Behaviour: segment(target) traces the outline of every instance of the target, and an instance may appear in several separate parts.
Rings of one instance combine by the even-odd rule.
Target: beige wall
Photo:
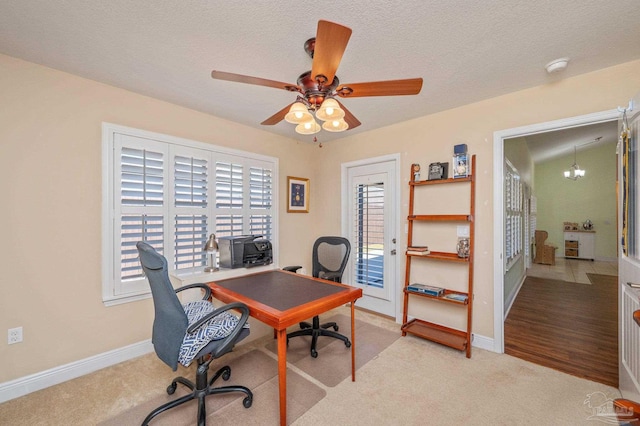
[[[296,244],[310,247],[312,242],[303,231],[310,218],[305,215],[286,215],[286,175],[309,177],[317,182],[307,162],[309,149],[308,145],[191,110],[16,59],[0,55],[0,192],[3,198],[0,213],[0,258],[2,275],[0,287],[0,330],[18,326],[24,327],[24,343],[8,346],[5,339],[0,345],[0,383],[149,339],[153,314],[151,299],[110,307],[104,307],[101,298],[101,127],[102,121],[278,157],[280,166],[281,222],[290,219],[280,232],[280,259],[287,264],[300,262]]]
[[[454,144],[466,143],[470,153],[477,155],[476,224],[474,333],[493,338],[494,297],[493,268],[493,226],[503,226],[493,222],[493,133],[496,131],[608,110],[627,105],[630,98],[640,91],[640,60],[538,87],[513,93],[416,119],[370,132],[359,134],[326,144],[319,154],[322,167],[318,172],[318,179],[323,185],[317,190],[321,199],[331,199],[340,184],[340,163],[393,153],[402,153],[402,210],[399,216],[405,219],[407,215],[408,185],[410,163],[417,162],[424,166],[435,161],[450,161]],[[326,219],[323,229],[339,233],[340,221],[331,203],[320,206]],[[406,244],[406,235],[402,235],[398,241],[405,241],[398,251]]]
[[[563,225],[564,221],[582,223],[589,219],[594,223],[595,237],[596,259],[617,259],[616,187],[616,140],[590,149],[579,150],[577,156],[578,164],[586,170],[585,177],[575,181],[565,179],[562,174],[574,161],[574,153],[548,161],[536,165],[536,193],[538,204],[537,225],[539,229],[548,231],[549,236],[546,242],[557,246],[556,256],[564,257],[564,236]]]
[[[25,343],[9,346],[0,343],[0,383],[150,338],[152,308],[149,300],[105,308],[101,301],[100,265],[101,255],[101,125],[103,121],[278,157],[280,162],[280,265],[309,263],[300,257],[299,247],[310,247],[317,235],[340,232],[340,210],[336,201],[340,186],[340,163],[396,152],[402,154],[402,217],[407,217],[407,182],[410,164],[450,160],[453,144],[465,143],[478,158],[474,332],[491,338],[493,334],[493,272],[492,159],[493,131],[615,108],[624,104],[640,89],[640,61],[466,106],[325,144],[322,149],[222,120],[218,118],[32,64],[0,55],[0,163],[2,203],[0,223],[3,240],[0,256],[3,275],[0,287],[0,331],[20,325],[24,326]],[[286,214],[284,208],[286,175],[311,178],[310,214]]]

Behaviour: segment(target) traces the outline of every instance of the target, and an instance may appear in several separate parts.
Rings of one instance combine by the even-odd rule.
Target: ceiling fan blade
[[[290,108],[293,103],[291,103],[284,108],[265,120],[260,124],[263,125],[274,125],[278,123],[283,120],[285,116],[288,112]]]
[[[378,96],[416,95],[422,90],[423,78],[415,78],[413,79],[393,80],[374,82],[347,84],[340,85],[336,90],[337,95],[344,98],[355,97]]]
[[[281,82],[260,78],[225,72],[213,70],[211,73],[212,78],[222,80],[257,85],[292,91],[300,91],[300,89],[297,85]]]
[[[357,127],[361,125],[361,123],[349,110],[345,108],[343,104],[336,100],[345,113],[344,119],[347,123],[349,125],[349,129],[347,130],[350,130]]]
[[[314,81],[318,75],[323,75],[326,79],[327,85],[332,83],[336,72],[352,32],[350,28],[334,23],[328,21],[320,20],[318,23],[311,74]]]

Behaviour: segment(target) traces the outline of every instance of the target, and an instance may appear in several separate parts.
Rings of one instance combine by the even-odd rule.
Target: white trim
[[[518,285],[513,288],[512,292],[508,296],[507,303],[508,301],[508,306],[506,310],[503,315],[503,322],[505,321],[508,315],[519,292],[523,285],[526,278],[526,273],[525,273]],[[526,270],[526,265],[525,268]]]
[[[401,211],[401,173],[400,171],[402,162],[400,153],[396,153],[349,162],[341,164],[341,200],[342,218],[341,229],[342,235],[347,235],[349,222],[348,211],[349,195],[350,189],[347,184],[348,180],[348,172],[349,168],[393,161],[395,170],[393,194],[395,194],[392,207],[396,213],[394,234],[396,241],[395,248],[397,253],[399,253],[398,244],[401,244],[401,218],[398,217]],[[396,273],[394,294],[395,298],[395,320],[397,324],[401,323],[402,315],[402,301],[399,284],[400,256],[396,253],[395,257],[395,267]]]
[[[473,347],[490,351],[494,351],[494,340],[486,336],[480,335],[473,333],[472,346]]]
[[[154,351],[150,339],[77,361],[0,384],[0,403],[23,396],[28,394],[96,371],[149,353]]]
[[[616,109],[605,111],[520,127],[502,130],[494,132],[493,149],[493,189],[494,195],[493,199],[494,247],[493,257],[494,261],[494,329],[493,352],[504,353],[504,323],[503,319],[504,305],[504,272],[503,267],[504,217],[503,213],[504,205],[504,193],[502,188],[504,176],[503,170],[504,148],[503,144],[505,139],[520,137],[534,134],[547,132],[617,120],[620,114]]]

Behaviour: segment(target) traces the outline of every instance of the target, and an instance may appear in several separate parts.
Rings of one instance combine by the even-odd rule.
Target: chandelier
[[[300,134],[310,135],[318,132],[322,129],[332,132],[342,132],[349,128],[348,123],[344,120],[345,112],[334,98],[328,98],[324,99],[319,108],[315,112],[315,119],[311,112],[316,105],[308,103],[305,99],[299,97],[297,101],[290,107],[289,111],[285,116],[285,120],[290,123],[297,125],[295,131]],[[321,127],[316,120],[316,118],[324,122]]]
[[[585,176],[585,170],[580,168],[576,161],[576,146],[574,146],[574,161],[569,170],[564,171],[564,177],[568,179],[574,180],[574,181],[580,178]]]

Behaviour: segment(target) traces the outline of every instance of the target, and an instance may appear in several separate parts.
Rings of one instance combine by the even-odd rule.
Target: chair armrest
[[[212,292],[210,287],[206,284],[202,283],[194,283],[196,284],[191,284],[180,287],[174,290],[177,293],[181,291],[194,288],[200,288],[204,290],[205,292],[204,296],[203,296],[202,300],[209,300],[211,297]]]
[[[302,268],[302,266],[287,266],[282,268],[282,270],[288,271],[291,272],[298,272],[296,271]]]
[[[215,352],[212,352],[213,357],[217,358],[221,355],[229,351],[233,346],[244,325],[246,324],[249,316],[249,309],[244,303],[238,302],[234,302],[216,309],[192,325],[187,329],[187,333],[192,333],[212,318],[223,312],[234,309],[241,311],[241,316],[237,325],[230,335],[221,340],[224,342]]]

